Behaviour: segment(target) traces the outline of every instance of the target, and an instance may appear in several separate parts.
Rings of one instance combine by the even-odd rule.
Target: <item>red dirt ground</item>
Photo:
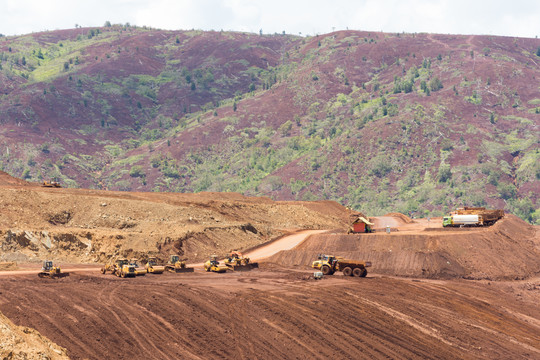
[[[262,269],[244,273],[219,274],[199,272],[192,274],[168,274],[131,279],[120,279],[109,275],[73,274],[67,278],[45,281],[34,276],[0,277],[1,298],[0,310],[17,324],[32,327],[66,349],[72,359],[135,358],[163,359],[168,358],[199,359],[213,357],[246,359],[297,358],[410,358],[415,359],[532,358],[540,356],[540,279],[518,282],[480,282],[460,280],[408,280],[384,277],[348,278],[337,275],[318,281],[312,279],[309,272],[300,272],[263,264]]]
[[[20,270],[0,272],[0,311],[16,325],[30,327],[66,350],[72,359],[135,358],[161,359],[168,358],[203,359],[212,357],[246,359],[363,358],[376,359],[400,358],[417,359],[527,359],[540,358],[540,229],[509,215],[489,228],[442,229],[441,219],[416,219],[412,223],[404,216],[389,215],[373,219],[379,230],[372,234],[344,235],[349,211],[334,202],[275,202],[266,198],[252,198],[234,194],[175,194],[129,193],[17,186],[8,178],[0,176],[0,257],[15,256],[38,260],[42,257],[74,258],[73,264],[62,264],[64,269],[73,269],[69,277],[54,280],[37,278],[37,263],[16,263]],[[198,268],[191,274],[148,275],[132,279],[122,279],[96,272],[98,264],[83,264],[101,257],[86,251],[86,246],[74,247],[68,238],[92,239],[94,248],[157,251],[155,242],[142,242],[145,237],[174,232],[190,226],[194,230],[179,244],[162,238],[161,254],[184,249],[191,255],[195,246],[199,256],[189,258],[192,263],[224,247],[258,245],[249,253],[255,259],[273,255],[260,262],[260,269],[249,272],[207,273]],[[336,274],[317,281],[308,265],[320,252],[373,261],[367,278],[354,278]],[[325,233],[313,230],[308,238],[294,247],[300,240],[298,234],[267,242],[270,234],[282,234],[308,228],[321,230],[341,228]],[[117,220],[108,223],[106,219],[122,219],[131,226],[119,228]],[[392,227],[391,234],[385,234],[386,224]],[[63,211],[69,212],[70,218],[59,216]],[[248,219],[257,232],[247,226]]]

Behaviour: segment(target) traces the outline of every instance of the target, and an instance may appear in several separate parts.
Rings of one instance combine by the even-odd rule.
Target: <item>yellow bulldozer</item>
[[[259,268],[258,263],[254,263],[250,262],[250,258],[245,256],[241,253],[237,251],[232,251],[224,261],[225,265],[230,269],[234,271],[248,271],[255,268]]]
[[[229,269],[229,267],[221,265],[217,259],[217,255],[212,255],[209,260],[205,262],[204,267],[205,271],[210,272],[224,273],[225,272]]]
[[[40,278],[57,278],[69,276],[69,273],[65,272],[62,272],[60,266],[54,266],[52,261],[46,259],[43,263],[42,267],[41,272],[37,273]]]
[[[104,274],[108,272],[119,277],[135,277],[136,275],[135,271],[135,267],[129,263],[128,259],[124,258],[119,258],[113,263],[107,264],[101,269],[101,273]]]
[[[55,181],[43,181],[42,185],[40,186],[44,187],[59,188],[61,188],[61,184]]]
[[[181,260],[179,256],[177,255],[171,255],[170,258],[169,262],[165,265],[165,269],[168,271],[178,273],[194,272],[194,268],[187,267],[186,260]]]
[[[145,268],[148,273],[155,274],[162,274],[165,270],[165,266],[159,265],[158,265],[156,257],[149,257],[147,262],[145,266]]]

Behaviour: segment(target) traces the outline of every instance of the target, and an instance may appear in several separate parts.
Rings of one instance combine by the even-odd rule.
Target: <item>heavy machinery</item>
[[[462,207],[464,208],[459,208],[448,216],[443,217],[443,227],[482,226],[488,226],[493,224],[504,216],[504,210],[489,210],[484,207]]]
[[[154,257],[149,257],[147,263],[145,264],[145,268],[148,273],[157,274],[162,274],[165,270],[165,266],[159,265],[157,263],[157,259]]]
[[[53,278],[57,278],[69,276],[69,273],[63,272],[61,270],[60,266],[54,266],[52,261],[48,260],[45,260],[42,267],[41,272],[37,273],[40,278],[46,278],[44,277]]]
[[[317,256],[317,260],[312,263],[312,267],[320,270],[325,275],[333,275],[337,271],[342,271],[344,276],[350,276],[365,277],[367,274],[367,267],[371,267],[371,262],[367,261],[361,261],[346,259],[339,257],[331,255],[320,254]]]
[[[259,268],[258,263],[251,263],[249,257],[243,256],[243,254],[237,251],[232,251],[224,261],[225,265],[234,271],[248,271],[255,268]]]
[[[194,268],[191,268],[187,267],[186,260],[181,260],[179,256],[177,255],[171,255],[170,258],[169,262],[165,265],[165,269],[169,271],[177,273],[194,272]]]
[[[135,267],[129,263],[128,259],[124,258],[118,258],[114,263],[106,264],[101,270],[102,274],[106,274],[108,272],[119,277],[135,277],[136,275],[135,271]]]
[[[225,272],[229,269],[227,266],[220,265],[218,260],[217,259],[217,255],[212,255],[209,261],[205,262],[204,267],[205,271],[210,272],[224,273]]]
[[[138,261],[138,259],[134,258],[133,257],[130,261],[130,265],[134,266],[135,270],[135,275],[138,276],[142,276],[146,275],[147,271],[147,269],[139,266]]]
[[[43,181],[42,185],[40,186],[44,187],[48,187],[61,188],[61,186],[58,182],[52,181]]]

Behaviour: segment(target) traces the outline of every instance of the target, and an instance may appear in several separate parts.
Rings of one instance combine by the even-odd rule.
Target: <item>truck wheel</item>
[[[367,273],[368,273],[366,269],[363,269],[362,274],[361,273],[360,277],[366,277]]]
[[[353,269],[353,275],[356,277],[361,277],[362,273],[362,269],[358,268],[354,268],[356,269]]]
[[[322,273],[325,275],[332,275],[333,273],[331,269],[328,265],[323,265],[321,269]]]
[[[352,276],[352,272],[353,272],[351,268],[349,267],[347,267],[343,269],[343,275],[348,276]]]

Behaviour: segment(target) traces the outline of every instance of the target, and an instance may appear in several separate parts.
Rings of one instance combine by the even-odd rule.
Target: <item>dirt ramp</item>
[[[350,258],[368,260],[373,262],[372,273],[400,276],[435,278],[447,278],[458,277],[478,279],[505,279],[526,278],[540,272],[540,252],[535,241],[536,229],[510,214],[491,228],[472,228],[468,231],[444,232],[432,232],[377,234],[345,235],[328,234],[314,235],[292,250],[280,252],[269,259],[269,261],[288,266],[309,266],[317,254],[324,253]]]
[[[23,180],[18,178],[16,178],[2,171],[0,171],[0,186],[36,186],[36,185]]]

